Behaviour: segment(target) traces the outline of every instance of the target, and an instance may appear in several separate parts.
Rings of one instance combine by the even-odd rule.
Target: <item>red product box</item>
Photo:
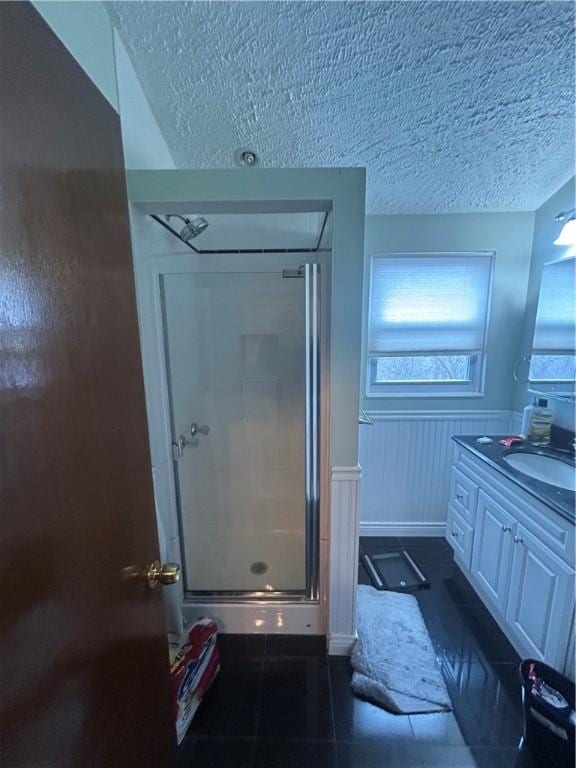
[[[193,625],[189,631],[185,642],[175,649],[170,670],[175,716],[177,743],[181,743],[204,695],[211,685],[220,669],[220,660],[217,642],[217,625],[212,619],[202,618]]]

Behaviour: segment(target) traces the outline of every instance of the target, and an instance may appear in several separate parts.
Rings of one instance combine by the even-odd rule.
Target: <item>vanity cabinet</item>
[[[540,659],[565,673],[573,675],[571,643],[574,621],[574,525],[466,449],[459,447],[452,471],[446,537],[454,551],[455,560],[520,655]]]

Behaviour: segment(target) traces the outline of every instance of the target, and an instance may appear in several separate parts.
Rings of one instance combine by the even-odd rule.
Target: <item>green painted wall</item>
[[[530,355],[543,265],[547,262],[552,261],[574,252],[576,248],[554,246],[554,242],[562,227],[562,223],[554,221],[555,216],[562,211],[575,207],[575,178],[573,178],[536,211],[532,249],[532,253],[523,330],[518,356]],[[574,405],[551,401],[551,406],[555,413],[555,422],[574,430]],[[520,412],[531,399],[525,384],[520,383],[515,386],[514,401],[514,409]]]
[[[113,35],[111,23],[103,2],[96,0],[37,0],[33,4],[113,107],[118,111],[118,100],[116,80]]]
[[[377,253],[395,252],[474,251],[492,250],[496,252],[487,347],[486,376],[483,397],[415,398],[365,398],[365,360],[362,361],[362,382],[363,408],[379,410],[466,410],[483,409],[490,410],[511,409],[513,401],[513,364],[517,357],[524,325],[524,312],[529,271],[534,218],[534,213],[475,213],[407,216],[366,216],[365,251],[364,334],[366,331],[370,256]]]

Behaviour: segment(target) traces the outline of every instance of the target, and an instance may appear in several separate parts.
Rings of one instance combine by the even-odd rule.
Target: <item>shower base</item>
[[[182,608],[185,618],[191,622],[206,616],[214,619],[218,624],[220,632],[239,634],[273,634],[316,635],[325,633],[325,624],[321,603],[274,602],[273,604],[261,601],[239,602],[206,602],[196,603],[185,599]]]

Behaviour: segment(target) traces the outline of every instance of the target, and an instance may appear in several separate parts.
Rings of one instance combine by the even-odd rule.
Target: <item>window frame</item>
[[[454,398],[483,397],[486,377],[486,352],[491,313],[495,256],[495,251],[419,252],[393,252],[376,252],[370,255],[368,270],[369,287],[366,314],[364,352],[365,356],[365,384],[364,391],[366,399],[377,398]],[[390,357],[394,355],[368,355],[368,339],[370,328],[370,310],[372,295],[372,284],[373,266],[375,258],[403,258],[407,257],[430,258],[463,257],[489,257],[490,263],[488,282],[488,291],[481,352],[474,355],[469,355],[471,374],[470,381],[452,381],[388,382],[384,383],[375,381],[377,361],[378,357]],[[407,355],[397,355],[401,357],[416,357],[418,353]],[[423,352],[423,356],[435,356],[427,352]],[[445,351],[437,356],[447,355]]]

